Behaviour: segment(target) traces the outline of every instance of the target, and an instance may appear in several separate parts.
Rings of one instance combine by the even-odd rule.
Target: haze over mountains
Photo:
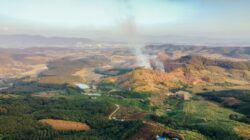
[[[82,45],[80,44],[85,44],[94,43],[94,41],[90,39],[84,38],[77,38],[59,37],[48,37],[37,35],[30,35],[21,34],[17,35],[0,35],[0,47],[15,47],[19,48],[36,47],[47,47],[52,46],[56,47],[57,46],[61,47],[70,46],[76,46],[77,44]]]
[[[162,140],[250,140],[250,26],[249,0],[0,0],[0,140]]]
[[[49,37],[40,35],[18,34],[1,34],[0,37],[0,47],[4,47],[4,48],[8,47],[17,48],[38,47],[66,47],[85,46],[91,44],[105,43],[112,44],[126,44],[130,42],[130,41],[124,38],[118,39],[109,39],[111,38],[99,39],[84,38],[78,37],[65,37],[55,36]],[[170,36],[145,36],[144,35],[143,40],[141,40],[136,43],[147,44],[164,44],[168,43],[175,44],[187,45],[202,46],[210,46],[231,47],[245,47],[250,46],[250,42],[237,40],[238,39],[216,39],[210,38],[210,39],[203,37],[194,37],[176,36],[172,36],[168,35]]]

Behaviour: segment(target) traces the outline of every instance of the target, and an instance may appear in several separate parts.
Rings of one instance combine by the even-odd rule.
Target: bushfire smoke
[[[165,72],[165,68],[163,63],[162,62],[157,56],[156,54],[155,56],[153,56],[150,58],[151,62],[151,68],[155,70],[159,70],[160,71]]]
[[[122,22],[121,20],[122,25],[122,29],[125,36],[128,40],[133,49],[133,51],[136,57],[136,61],[138,66],[150,69],[153,69],[153,68],[150,63],[150,59],[153,59],[147,55],[143,53],[143,50],[145,45],[142,37],[139,35],[136,22],[136,17],[133,13],[133,8],[131,4],[130,0],[121,0],[122,10]],[[164,67],[162,63],[155,58],[154,63],[155,61],[154,69],[163,70],[164,70]]]
[[[133,13],[133,8],[131,4],[130,0],[121,0],[122,10],[122,29],[125,36],[128,40],[130,45],[131,45],[135,54],[137,61],[137,65],[143,67],[147,68],[151,68],[148,57],[144,54],[142,50],[144,46],[142,37],[138,34],[136,22],[136,18],[134,14]]]

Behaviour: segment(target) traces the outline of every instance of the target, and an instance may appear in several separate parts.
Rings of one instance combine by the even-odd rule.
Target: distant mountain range
[[[164,52],[169,55],[173,57],[174,56],[176,56],[176,52],[181,53],[179,52],[183,53],[182,56],[186,55],[195,54],[210,54],[210,56],[214,55],[215,54],[219,54],[227,57],[240,58],[250,58],[250,46],[243,46],[245,47],[239,46],[205,46],[199,45],[201,46],[189,45],[181,45],[165,44],[162,44],[158,45],[148,45],[145,47],[145,51],[151,54],[155,54],[159,52]]]
[[[159,43],[163,44],[167,43],[183,45],[194,45],[199,46],[203,45],[208,46],[249,46],[250,44],[249,38],[235,38],[217,37],[210,37],[191,35],[181,35],[183,36],[177,35],[165,35],[153,36],[149,35],[147,36],[143,36],[143,38],[145,42],[154,43]]]
[[[130,41],[124,38],[119,40],[119,39],[110,38],[94,40],[93,39],[77,37],[57,37],[59,36],[52,37],[48,37],[40,35],[18,34],[14,34],[10,35],[0,34],[0,47],[11,47],[18,48],[39,47],[60,47],[79,46],[89,44],[107,43],[108,44],[128,44]],[[249,46],[250,42],[243,39],[227,39],[230,41],[223,41],[220,39],[210,38],[210,39],[203,37],[194,37],[176,36],[172,36],[168,35],[170,36],[143,36],[143,42],[138,42],[136,43],[145,44],[163,44],[170,43],[188,46],[215,46],[213,47],[220,46],[225,46],[229,47],[240,46]]]
[[[59,37],[48,37],[37,35],[29,35],[22,34],[18,35],[0,35],[0,47],[20,47],[18,48],[27,47],[40,47],[47,46],[45,47],[52,46],[74,46],[82,44],[90,43],[94,43],[95,41],[85,38],[77,38]]]

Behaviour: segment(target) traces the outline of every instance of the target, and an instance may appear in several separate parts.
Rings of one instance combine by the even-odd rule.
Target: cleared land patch
[[[87,124],[78,122],[68,121],[61,120],[49,119],[43,119],[38,121],[44,124],[48,125],[57,130],[64,131],[69,131],[73,130],[78,131],[86,131],[90,130],[90,128]]]

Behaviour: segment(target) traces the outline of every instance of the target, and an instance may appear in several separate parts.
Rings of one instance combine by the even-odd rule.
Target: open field
[[[78,122],[68,121],[61,120],[49,119],[43,119],[38,121],[42,123],[50,126],[54,129],[61,131],[88,131],[90,130],[90,127],[86,124]]]

